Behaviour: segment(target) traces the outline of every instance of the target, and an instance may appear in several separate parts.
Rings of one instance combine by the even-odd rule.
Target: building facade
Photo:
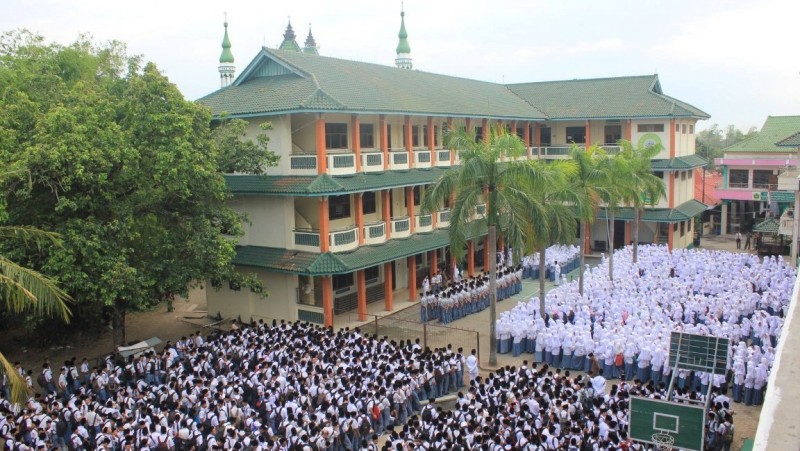
[[[504,126],[520,135],[528,149],[526,159],[565,159],[571,145],[600,144],[610,152],[619,151],[617,140],[626,139],[636,144],[660,143],[664,147],[652,166],[664,180],[668,195],[642,215],[640,242],[663,242],[675,247],[692,246],[692,219],[706,208],[694,199],[693,169],[706,163],[695,155],[695,122],[709,116],[699,109],[663,94],[657,75],[504,85],[411,70],[408,43],[397,48],[408,63],[394,67],[332,58],[300,51],[263,48],[231,85],[200,99],[216,116],[222,113],[249,121],[252,135],[259,133],[259,124],[268,120],[272,125],[269,147],[282,158],[262,176],[232,174],[226,177],[233,196],[231,207],[250,216],[234,262],[245,271],[257,273],[270,293],[269,297],[227,287],[208,293],[209,312],[227,317],[262,317],[315,321],[331,326],[336,315],[351,311],[363,320],[369,303],[380,302],[385,311],[393,311],[396,299],[414,303],[422,278],[452,264],[447,256],[449,216],[447,204],[434,211],[422,211],[419,204],[426,188],[444,172],[460,163],[457,153],[443,146],[443,134],[456,127],[475,131],[478,140],[490,126]],[[628,244],[633,210],[623,208],[610,226],[602,213],[590,230],[589,247],[599,251]],[[475,235],[468,244],[466,261],[457,263],[472,275],[489,259],[481,208],[474,211]],[[616,227],[617,243],[608,243],[607,227]]]
[[[779,217],[786,208],[793,207],[796,194],[792,191],[778,189],[778,175],[790,167],[797,167],[797,152],[788,139],[800,132],[800,116],[769,116],[758,134],[754,137],[740,142],[724,149],[722,158],[714,159],[722,173],[722,183],[716,190],[716,196],[722,201],[721,216],[721,233],[747,232],[751,230],[757,218],[765,216]]]

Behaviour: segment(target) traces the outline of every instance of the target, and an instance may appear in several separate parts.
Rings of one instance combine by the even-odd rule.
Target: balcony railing
[[[298,175],[313,175],[317,173],[317,157],[314,155],[289,155],[291,173]]]
[[[437,212],[438,217],[437,218],[437,228],[445,228],[449,227],[450,223],[450,218],[451,214],[450,210],[441,210]]]
[[[351,174],[355,172],[356,165],[355,154],[350,153],[348,154],[331,154],[327,155],[328,163],[328,173],[332,175]]]
[[[394,218],[391,220],[392,232],[392,238],[402,238],[410,236],[410,218],[406,217],[401,218]]]
[[[621,152],[622,148],[621,146],[615,145],[604,145],[600,146],[606,153],[611,154],[616,154],[620,152]]]
[[[420,168],[427,168],[432,166],[431,156],[431,152],[428,150],[416,150],[412,153],[414,153],[415,163],[415,167]]]
[[[319,232],[311,230],[293,230],[294,242],[294,248],[300,250],[311,252],[320,252],[320,236]]]
[[[409,169],[409,162],[408,153],[404,151],[399,151],[395,152],[390,152],[390,170],[405,170]]]
[[[379,172],[384,171],[383,154],[379,152],[378,153],[369,153],[361,153],[361,163],[362,171],[367,172]]]
[[[433,230],[433,217],[430,213],[426,215],[416,215],[415,218],[416,223],[415,224],[415,232],[420,233],[429,232]]]
[[[364,242],[367,245],[371,245],[384,243],[386,240],[386,222],[382,221],[376,223],[365,225],[363,230]]]
[[[436,163],[437,166],[451,166],[451,152],[448,148],[444,150],[440,150],[436,151],[437,162]]]
[[[561,159],[568,158],[569,152],[572,146],[542,146],[541,149],[541,157],[544,158],[557,159]]]
[[[329,233],[330,245],[330,252],[344,252],[356,249],[359,245],[358,240],[358,227],[352,227],[347,229],[331,232]]]
[[[748,182],[740,183],[731,182],[729,183],[728,184],[728,188],[731,189],[746,189],[750,188],[749,184]]]

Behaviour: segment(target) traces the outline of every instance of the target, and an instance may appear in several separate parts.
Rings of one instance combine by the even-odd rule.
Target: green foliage
[[[59,233],[63,238],[63,247],[49,246],[35,252],[24,246],[6,246],[8,254],[53,277],[77,300],[75,325],[98,327],[100,315],[123,317],[128,309],[142,309],[187,293],[193,282],[208,280],[234,280],[259,291],[264,290],[254,278],[235,272],[231,264],[242,217],[224,205],[229,196],[222,171],[260,172],[278,159],[268,150],[265,136],[241,143],[231,137],[243,138],[244,126],[238,121],[225,121],[212,133],[208,109],[186,100],[153,63],[142,64],[140,57],[126,55],[125,46],[115,41],[98,47],[84,37],[69,46],[43,43],[42,38],[23,31],[4,34],[0,41],[0,168],[28,175],[28,180],[9,178],[3,181],[8,224],[30,225]]]
[[[279,156],[268,150],[269,137],[264,133],[272,129],[270,122],[263,123],[258,126],[260,131],[257,135],[255,143],[247,138],[247,132],[248,122],[241,119],[231,119],[223,115],[219,120],[214,121],[212,136],[219,151],[218,160],[218,166],[223,173],[238,173],[263,174],[266,167],[277,165]]]
[[[738,129],[733,125],[729,125],[723,129],[717,124],[713,124],[710,128],[696,133],[696,154],[707,160],[709,164],[709,169],[714,169],[714,158],[721,157],[723,149],[744,140],[757,136],[758,132],[757,128],[752,127],[745,133]]]

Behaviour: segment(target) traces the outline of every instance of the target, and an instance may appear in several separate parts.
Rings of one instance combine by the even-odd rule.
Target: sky
[[[800,3],[796,0],[592,0],[499,0],[494,2],[470,0],[405,0],[403,5],[414,67],[418,70],[499,83],[507,83],[639,75],[658,73],[664,93],[696,106],[712,116],[697,128],[732,124],[745,131],[754,126],[759,129],[768,115],[800,115],[800,62],[797,31]],[[126,43],[130,54],[137,54],[158,66],[188,99],[194,100],[219,88],[218,64],[226,12],[237,71],[243,70],[263,45],[276,48],[290,19],[301,47],[311,26],[321,55],[393,66],[400,22],[401,1],[369,0],[216,1],[150,0],[126,1],[92,0],[2,0],[0,32],[23,28],[42,34],[47,40],[67,45],[86,32],[99,43],[116,40]]]

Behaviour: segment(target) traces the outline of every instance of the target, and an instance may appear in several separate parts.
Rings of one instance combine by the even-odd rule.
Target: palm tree
[[[577,174],[578,169],[575,162],[567,160],[549,162],[545,167],[549,172],[548,183],[537,188],[532,194],[538,203],[545,206],[544,210],[530,222],[529,233],[535,248],[540,253],[539,264],[539,313],[543,318],[546,314],[545,309],[546,251],[547,247],[554,243],[569,243],[574,242],[576,222],[575,210],[580,211],[585,210],[587,204],[584,193],[576,189],[570,182]]]
[[[580,224],[580,242],[579,293],[583,296],[584,288],[584,267],[586,232],[587,226],[594,222],[602,197],[608,197],[608,193],[610,181],[608,167],[608,156],[601,147],[593,145],[585,149],[574,145],[570,151],[571,160],[575,162],[577,171],[571,182],[572,189],[579,193],[585,201],[582,209],[576,209]]]
[[[496,258],[498,226],[504,230],[507,243],[522,252],[529,247],[531,224],[546,217],[547,206],[530,194],[552,182],[554,170],[539,162],[519,159],[526,153],[525,145],[519,137],[501,127],[493,127],[486,131],[486,139],[476,141],[474,134],[463,130],[453,131],[447,134],[445,142],[448,147],[458,151],[462,164],[452,168],[444,174],[425,191],[422,202],[423,211],[434,211],[455,193],[455,200],[451,208],[449,236],[451,254],[457,261],[463,258],[467,241],[471,237],[480,236],[479,227],[486,225],[488,234],[490,311],[490,344],[489,365],[496,365]],[[486,202],[486,214],[477,220],[472,221],[477,206]]]
[[[645,205],[654,205],[658,203],[661,197],[666,195],[665,187],[662,179],[654,175],[652,171],[652,158],[659,154],[662,149],[660,144],[652,146],[634,148],[630,141],[622,140],[619,143],[622,148],[621,155],[627,165],[628,183],[631,189],[627,193],[626,199],[634,210],[634,219],[632,225],[633,253],[632,260],[635,264],[638,260],[638,249],[639,221]]]
[[[0,255],[0,301],[5,309],[13,314],[31,314],[38,317],[55,317],[67,322],[72,316],[67,304],[70,300],[69,295],[59,289],[52,280],[38,272],[28,268],[23,267]],[[44,244],[58,244],[57,235],[30,227],[20,226],[0,226],[0,239],[17,239],[26,242],[33,242],[40,246]],[[0,375],[4,374],[7,378],[13,403],[24,403],[29,395],[25,381],[19,374],[11,363],[0,352]]]

